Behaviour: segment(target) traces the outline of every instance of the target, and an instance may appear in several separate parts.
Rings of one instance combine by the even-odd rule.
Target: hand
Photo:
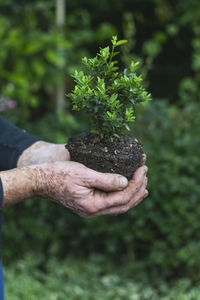
[[[38,141],[29,147],[25,150],[23,152],[19,158],[17,163],[17,167],[23,167],[31,165],[39,164],[48,162],[61,161],[66,161],[70,160],[70,155],[68,151],[65,147],[65,144],[55,144],[42,141]]]
[[[88,218],[103,215],[115,215],[123,213],[140,203],[148,194],[146,188],[147,180],[146,176],[147,168],[146,166],[139,168],[135,173],[132,180],[128,182],[126,178],[121,175],[97,172],[84,166],[84,165],[74,162],[56,162],[49,164],[43,164],[36,166],[36,170],[37,174],[36,191],[37,194],[60,204],[70,209],[81,217]]]

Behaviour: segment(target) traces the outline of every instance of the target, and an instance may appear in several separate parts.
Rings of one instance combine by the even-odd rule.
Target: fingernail
[[[120,188],[124,188],[128,185],[128,181],[126,177],[120,176],[119,179],[119,184]]]

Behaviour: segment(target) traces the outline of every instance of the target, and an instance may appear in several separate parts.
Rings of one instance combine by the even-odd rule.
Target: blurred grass
[[[175,279],[171,286],[157,277],[157,286],[151,286],[145,273],[143,275],[143,280],[138,280],[134,265],[115,265],[110,263],[110,260],[103,256],[95,255],[83,260],[68,257],[66,260],[59,260],[53,257],[46,262],[45,268],[41,271],[40,264],[40,257],[29,253],[26,257],[6,267],[4,271],[6,284],[6,300],[36,300],[40,299],[45,300],[124,300],[196,300],[200,299],[200,287],[196,286],[192,286],[190,280],[183,278],[176,281]]]

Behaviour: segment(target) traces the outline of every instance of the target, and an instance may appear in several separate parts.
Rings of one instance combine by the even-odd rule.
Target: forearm
[[[23,167],[25,168],[14,169],[7,171],[0,172],[0,177],[2,182],[3,190],[3,203],[2,208],[6,207],[22,201],[35,195],[37,186],[36,185],[36,169],[33,167]]]

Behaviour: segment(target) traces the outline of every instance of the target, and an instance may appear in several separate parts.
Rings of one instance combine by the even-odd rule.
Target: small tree
[[[113,140],[113,138],[122,135],[128,130],[130,130],[129,124],[135,120],[134,111],[134,106],[137,104],[151,99],[151,95],[146,91],[142,85],[143,80],[141,75],[137,75],[136,71],[139,63],[132,61],[130,67],[122,72],[119,71],[118,62],[113,58],[120,53],[114,49],[119,46],[125,44],[127,40],[117,40],[117,36],[113,36],[111,41],[112,43],[112,49],[108,46],[100,50],[98,54],[93,58],[84,57],[82,61],[88,70],[88,74],[86,76],[83,71],[75,71],[74,78],[75,78],[76,86],[70,95],[73,105],[73,109],[77,111],[81,110],[85,110],[87,113],[91,122],[92,130],[98,133],[106,139]]]

